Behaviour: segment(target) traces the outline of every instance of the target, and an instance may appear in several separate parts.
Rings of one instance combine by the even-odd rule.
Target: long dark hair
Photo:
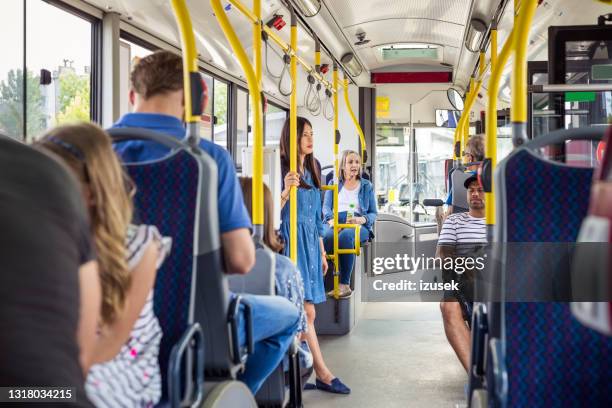
[[[290,165],[290,157],[289,153],[290,149],[290,119],[287,117],[281,133],[280,148],[281,166],[283,175],[289,171]],[[318,166],[313,153],[305,155],[303,167],[309,171],[312,177],[313,184],[316,188],[320,188],[321,184],[320,179],[320,166]],[[298,164],[299,162],[299,151],[305,125],[312,127],[311,122],[306,119],[306,118],[298,116],[297,119],[297,128]],[[300,178],[300,188],[305,188],[307,189],[312,188]]]

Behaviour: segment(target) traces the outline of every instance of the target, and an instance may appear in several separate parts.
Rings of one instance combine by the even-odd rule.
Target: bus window
[[[247,110],[248,104],[248,93],[242,89],[238,87],[237,98],[237,141],[235,155],[235,160],[238,167],[240,167],[242,162],[242,148],[248,146],[247,134],[248,126],[248,114]]]
[[[133,108],[129,102],[130,74],[134,65],[137,61],[153,53],[155,51],[145,47],[122,37],[120,41],[120,86],[121,92],[120,115],[123,115],[129,112],[132,112]]]
[[[268,146],[278,146],[280,143],[280,137],[283,125],[286,119],[287,114],[285,110],[273,104],[268,103],[268,107],[265,119],[265,144]]]
[[[421,204],[425,198],[446,198],[445,184],[445,162],[453,148],[454,134],[455,130],[447,128],[415,128],[415,157],[417,164],[415,167],[416,173],[412,187],[412,203],[411,207],[414,221],[435,222],[435,218],[433,209],[423,207]]]
[[[227,116],[228,100],[227,96],[228,90],[228,84],[214,77],[213,83],[214,87],[213,104],[215,122],[213,122],[213,137],[214,143],[219,145],[227,149],[228,148],[227,141]]]
[[[45,2],[26,2],[26,31],[27,39],[26,62],[28,69],[28,75],[32,74],[31,89],[27,89],[27,141],[36,140],[45,130],[57,125],[78,121],[87,121],[91,120],[90,105],[91,94],[92,28],[91,22]],[[41,81],[41,70],[50,74],[51,80]],[[52,21],[54,29],[42,30],[39,27],[48,27]]]
[[[408,142],[409,128],[399,124],[387,123],[389,124],[377,124],[376,131],[376,161],[377,165],[376,178],[376,192],[380,209],[382,210],[390,205],[399,203],[399,193],[408,182],[409,157],[408,150]]]
[[[205,139],[212,140],[213,116],[213,109],[212,107],[213,103],[209,102],[205,107],[203,112],[201,116],[200,127],[200,136]],[[202,78],[206,85],[210,96],[212,94],[214,99],[214,88],[213,77],[205,73],[201,73]]]
[[[3,55],[0,61],[0,132],[16,139],[23,139],[23,44],[22,32],[23,16],[23,1],[10,1],[3,4],[3,11],[0,15],[0,25],[3,29],[3,34],[0,38],[0,47],[3,51]],[[32,72],[28,72],[28,83],[32,88],[30,92],[37,93],[40,99],[39,83]],[[35,128],[33,121],[30,128]]]

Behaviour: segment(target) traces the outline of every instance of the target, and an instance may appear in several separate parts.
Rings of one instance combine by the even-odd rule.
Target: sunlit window
[[[212,100],[209,100],[209,102],[206,106],[201,116],[200,127],[200,136],[203,138],[211,141],[212,139],[213,119]],[[207,74],[202,73],[202,77],[208,89],[209,95],[212,95],[214,92],[213,81],[213,77]]]
[[[23,39],[22,35],[23,29],[23,1],[9,1],[2,5],[3,9],[0,15],[0,25],[4,34],[0,37],[0,47],[3,51],[0,60],[0,132],[6,135],[20,140],[24,135],[23,126]],[[28,82],[35,93],[39,88],[38,82],[29,71],[28,76]]]
[[[265,119],[265,144],[269,146],[278,146],[280,143],[280,139],[283,126],[287,116],[287,114],[285,110],[273,104],[269,103]]]
[[[242,89],[238,89],[237,96],[237,131],[236,160],[237,165],[241,167],[242,161],[242,148],[248,146],[247,136],[248,130],[248,113],[247,109],[248,105],[248,93]]]
[[[132,112],[133,108],[129,102],[130,74],[135,64],[141,59],[153,53],[153,49],[144,47],[125,38],[121,38],[120,43],[120,87],[121,91],[120,114],[123,115],[129,112]]]
[[[23,1],[4,2],[0,20],[3,32],[0,42],[4,54],[0,62],[0,129],[10,136],[31,141],[39,137],[48,129],[56,125],[78,121],[89,121],[91,117],[91,64],[92,22],[42,1],[26,1],[26,73],[24,82],[23,51],[24,46],[23,29]],[[26,102],[25,116],[23,110],[24,93]],[[53,26],[49,30],[40,28]]]
[[[214,81],[214,117],[215,119],[213,128],[214,132],[213,139],[215,144],[217,144],[227,149],[227,131],[228,127],[227,120],[228,98],[228,84],[215,78]]]
[[[90,101],[91,97],[91,60],[92,26],[91,22],[42,1],[28,1],[26,10],[27,32],[27,41],[26,60],[28,72],[27,107],[27,137],[29,141],[36,139],[46,130],[56,125],[80,121],[89,121],[91,117]],[[53,29],[44,30],[40,27],[48,27],[52,21]]]

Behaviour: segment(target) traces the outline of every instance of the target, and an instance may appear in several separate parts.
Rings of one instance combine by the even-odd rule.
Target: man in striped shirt
[[[451,257],[455,258],[471,256],[477,248],[487,243],[486,235],[484,191],[475,175],[468,178],[464,184],[467,190],[468,212],[451,214],[445,221],[440,232],[436,256],[443,258]],[[460,290],[446,292],[443,300],[440,304],[446,336],[463,366],[468,371],[470,355],[470,331],[465,321],[471,319],[473,284],[456,270],[452,275],[454,279],[460,281]]]

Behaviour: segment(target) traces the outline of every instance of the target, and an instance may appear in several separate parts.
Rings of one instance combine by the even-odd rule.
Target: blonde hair
[[[345,150],[344,150],[342,154],[341,159],[339,166],[339,179],[340,183],[345,181],[344,168],[346,164],[346,161],[349,155],[353,154],[358,156],[360,162],[361,164],[361,158],[359,154],[355,151],[349,149]],[[360,179],[360,174],[358,174],[356,179]]]
[[[102,321],[106,324],[112,323],[125,305],[126,294],[132,281],[127,263],[126,237],[127,229],[131,221],[133,211],[132,202],[128,191],[129,179],[123,171],[119,161],[112,147],[111,139],[106,132],[96,125],[88,123],[82,123],[58,127],[48,132],[38,144],[61,157],[76,174],[81,181],[85,191],[85,186],[89,190],[90,202],[87,203],[99,266],[102,289]]]

